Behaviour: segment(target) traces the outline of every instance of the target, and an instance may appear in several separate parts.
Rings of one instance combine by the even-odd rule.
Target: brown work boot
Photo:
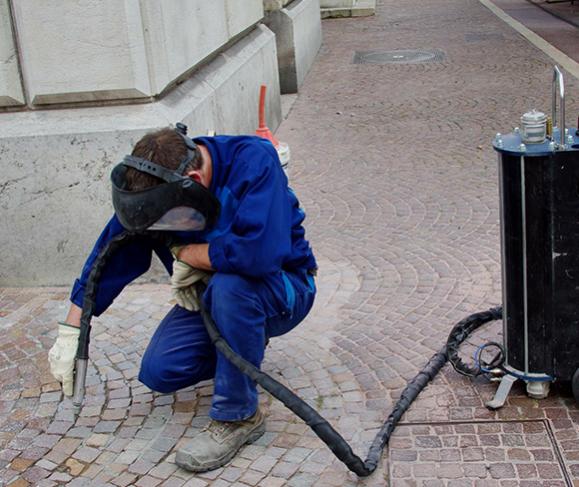
[[[265,416],[258,408],[255,414],[246,420],[231,422],[213,420],[185,446],[177,451],[175,460],[176,464],[187,470],[195,472],[201,472],[216,469],[229,462],[241,447],[258,439],[265,432]]]

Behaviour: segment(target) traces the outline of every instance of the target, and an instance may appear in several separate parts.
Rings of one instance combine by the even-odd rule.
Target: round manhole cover
[[[435,50],[410,50],[380,51],[374,50],[372,51],[356,51],[354,58],[354,63],[361,64],[410,64],[436,62],[444,59],[444,55],[441,51]]]

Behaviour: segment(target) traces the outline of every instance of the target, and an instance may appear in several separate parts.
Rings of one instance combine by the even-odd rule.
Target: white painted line
[[[538,35],[510,16],[489,0],[480,0],[478,1],[502,20],[526,38],[530,42],[554,60],[560,66],[576,78],[579,79],[579,64],[564,53],[553,46]]]

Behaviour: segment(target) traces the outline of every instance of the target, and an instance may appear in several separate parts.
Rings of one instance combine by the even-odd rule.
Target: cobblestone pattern
[[[492,487],[520,485],[531,486],[547,485],[563,487],[567,486],[563,470],[558,460],[558,452],[552,443],[545,424],[540,421],[520,422],[487,422],[410,426],[400,426],[390,446],[391,477],[397,479],[396,485],[435,487],[440,486],[462,487],[485,486]]]
[[[501,303],[496,157],[489,142],[496,131],[508,132],[527,109],[550,107],[551,61],[474,0],[379,0],[376,18],[325,20],[323,48],[290,114],[277,133],[292,149],[290,177],[308,215],[308,233],[320,262],[319,295],[313,312],[298,329],[270,344],[263,367],[300,394],[334,424],[362,456],[407,381],[443,343],[453,323],[469,314]],[[483,406],[497,386],[465,379],[448,368],[423,392],[393,436],[391,447],[374,476],[360,480],[348,472],[302,422],[264,393],[261,400],[268,411],[267,433],[222,469],[194,476],[174,466],[174,451],[206,423],[211,395],[210,383],[169,395],[154,394],[136,380],[141,355],[156,325],[171,306],[166,284],[130,286],[108,312],[94,321],[86,403],[75,420],[69,400],[63,398],[47,369],[46,354],[56,335],[55,323],[66,313],[66,289],[0,289],[0,485],[215,486],[451,486],[498,486],[579,485],[579,411],[565,391],[555,391],[546,401],[531,401],[517,384],[505,408],[492,413]],[[441,63],[384,66],[352,64],[355,50],[437,48],[446,54]],[[470,339],[472,345],[501,334],[497,323]],[[577,107],[578,81],[567,78],[568,107]]]

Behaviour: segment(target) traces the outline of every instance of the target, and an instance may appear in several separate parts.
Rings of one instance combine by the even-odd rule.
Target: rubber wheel
[[[579,369],[577,369],[573,377],[572,382],[572,391],[575,399],[578,404],[579,404]]]

